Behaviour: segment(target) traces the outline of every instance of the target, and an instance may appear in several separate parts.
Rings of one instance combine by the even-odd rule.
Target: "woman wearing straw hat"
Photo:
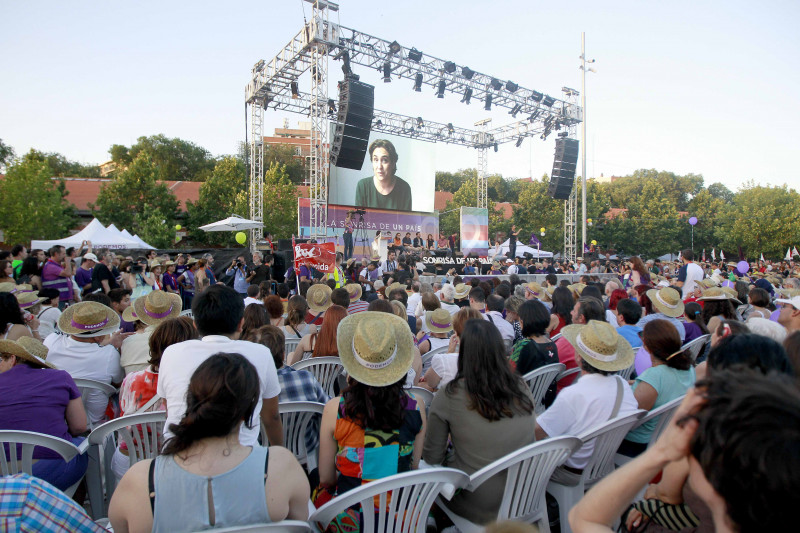
[[[38,330],[39,322],[35,316],[29,315],[32,318],[25,320],[24,309],[25,305],[30,306],[30,304],[20,303],[18,299],[25,301],[31,298],[35,293],[29,292],[25,292],[14,294],[7,292],[0,292],[0,335],[2,339],[11,340],[16,340],[24,336],[30,337],[39,338]]]
[[[87,430],[87,418],[78,388],[69,373],[56,369],[46,361],[48,350],[41,342],[29,337],[21,337],[17,341],[0,340],[0,391],[0,429],[30,431],[54,436],[79,445],[84,439],[78,436]],[[38,447],[34,451],[33,475],[49,482],[61,490],[66,490],[83,477],[88,463],[88,455],[80,454],[67,463],[54,452]]]
[[[459,350],[456,376],[434,398],[430,408],[430,417],[424,445],[423,457],[427,463],[460,469],[470,474],[505,455],[534,442],[535,413],[531,393],[519,375],[512,371],[508,364],[502,339],[497,328],[487,321],[478,318],[465,321]],[[503,496],[504,478],[497,476],[473,492],[462,491],[449,501],[443,503],[450,509],[476,523],[485,524],[494,519]],[[453,451],[448,453],[448,442],[452,442]]]
[[[416,342],[421,354],[449,345],[449,335],[452,330],[452,316],[448,310],[441,308],[426,312],[424,319],[426,330],[418,333]]]
[[[417,468],[420,460],[425,433],[425,416],[424,403],[414,395],[403,388],[413,361],[413,343],[406,320],[389,313],[367,311],[348,316],[340,323],[337,338],[339,355],[348,375],[348,386],[339,397],[335,397],[326,404],[321,422],[319,464],[320,485],[313,497],[315,505],[321,505],[336,495],[345,493],[370,481]],[[336,519],[338,525],[358,525],[360,521],[359,511],[350,509]]]
[[[170,293],[179,293],[179,286],[177,280],[177,276],[175,275],[176,265],[173,261],[169,260],[164,262],[164,272],[162,276],[163,290]]]
[[[684,315],[684,304],[678,291],[670,287],[663,287],[659,289],[647,289],[646,294],[652,306],[654,312],[648,314],[641,318],[636,325],[642,329],[649,322],[653,320],[662,319],[666,320],[673,324],[679,333],[682,342],[685,341],[686,332],[682,322],[677,317]]]
[[[714,287],[705,291],[698,300],[703,302],[703,318],[707,325],[710,332],[716,330],[722,320],[738,320],[734,303],[741,306],[741,302],[722,288]]]
[[[182,302],[179,295],[168,293],[164,291],[152,291],[145,296],[138,299],[123,312],[123,319],[128,321],[132,318],[143,323],[146,327],[141,331],[125,339],[122,344],[120,352],[120,363],[127,374],[144,370],[150,366],[150,355],[149,341],[150,337],[158,325],[167,320],[180,315]]]

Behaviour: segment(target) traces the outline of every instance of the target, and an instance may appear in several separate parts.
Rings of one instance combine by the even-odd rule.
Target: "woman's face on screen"
[[[379,147],[374,149],[372,156],[372,163],[374,174],[380,180],[390,179],[394,176],[395,170],[395,166],[391,159],[387,150],[381,147]]]

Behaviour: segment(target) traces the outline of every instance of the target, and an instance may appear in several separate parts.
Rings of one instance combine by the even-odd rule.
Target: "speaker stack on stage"
[[[361,170],[366,155],[374,110],[374,86],[348,78],[339,82],[339,106],[333,142],[331,149],[331,162],[336,166],[356,170]]]
[[[556,143],[553,169],[550,178],[550,183],[548,189],[548,194],[551,198],[558,199],[568,199],[572,189],[578,156],[579,146],[578,140],[566,138],[557,138]]]

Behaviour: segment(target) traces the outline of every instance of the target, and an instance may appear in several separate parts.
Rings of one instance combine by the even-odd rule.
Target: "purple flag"
[[[536,237],[535,233],[532,233],[529,241],[529,245],[532,246],[536,246],[540,248],[541,244],[538,238]]]
[[[584,253],[590,253],[590,247],[588,243],[584,243]]]

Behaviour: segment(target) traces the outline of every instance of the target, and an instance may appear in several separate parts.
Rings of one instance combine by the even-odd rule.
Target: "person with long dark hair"
[[[137,462],[124,476],[110,501],[109,516],[115,531],[122,532],[186,532],[206,529],[293,519],[307,520],[309,485],[302,468],[289,450],[278,446],[245,446],[239,443],[239,428],[251,420],[259,402],[260,387],[257,369],[244,357],[233,353],[217,353],[201,363],[192,375],[188,386],[186,411],[179,423],[170,425],[171,436],[158,458]]]
[[[701,305],[696,302],[690,302],[685,304],[684,315],[686,320],[684,323],[686,334],[685,344],[701,336],[710,333],[703,318]]]
[[[412,196],[411,189],[408,183],[396,175],[398,155],[394,146],[388,139],[377,139],[371,143],[368,149],[373,170],[373,176],[361,179],[356,186],[355,205],[361,208],[365,207],[408,211],[412,211]]]
[[[425,404],[413,394],[403,389],[414,359],[413,341],[407,321],[393,314],[373,311],[366,311],[345,317],[339,324],[337,339],[339,356],[348,374],[348,388],[326,404],[322,418],[320,436],[319,471],[320,484],[313,497],[315,505],[320,506],[335,496],[345,493],[370,481],[390,475],[418,468],[425,432]],[[358,526],[362,519],[358,508],[342,512],[330,527]]]
[[[483,319],[466,320],[461,336],[456,376],[435,396],[430,409],[430,417],[423,455],[426,463],[456,468],[470,474],[511,452],[534,442],[535,414],[531,393],[519,374],[509,367],[499,330]],[[504,479],[497,477],[484,484],[476,492],[463,491],[444,504],[456,513],[476,523],[485,524],[495,519],[503,493]],[[448,457],[448,441],[452,442],[454,454]]]
[[[522,333],[524,338],[515,344],[510,359],[511,367],[523,376],[529,372],[546,365],[559,362],[558,351],[555,343],[547,335],[546,330],[549,324],[551,316],[546,308],[540,301],[533,299],[524,302],[519,309],[519,315],[522,322]],[[546,408],[552,403],[556,394],[556,385],[554,379],[545,395],[543,402]]]
[[[41,339],[38,333],[39,322],[34,315],[27,323],[18,301],[14,294],[5,292],[0,292],[0,338],[7,340],[16,340],[24,336],[32,337]]]
[[[551,294],[552,305],[550,313],[558,318],[558,325],[550,331],[551,336],[558,335],[563,327],[572,323],[571,314],[575,304],[575,300],[570,290],[565,287],[556,287]]]

